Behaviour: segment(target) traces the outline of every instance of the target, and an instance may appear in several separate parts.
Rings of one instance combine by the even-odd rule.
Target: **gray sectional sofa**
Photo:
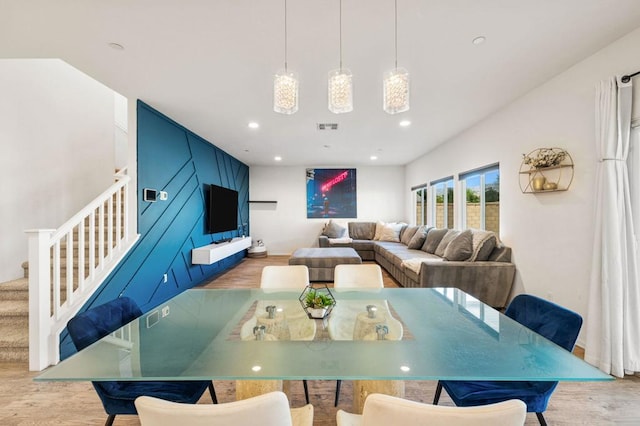
[[[472,295],[485,303],[497,308],[506,307],[515,275],[515,266],[511,261],[511,249],[503,245],[493,233],[479,230],[453,230],[396,225],[397,236],[390,232],[387,225],[383,230],[388,231],[386,235],[379,235],[382,224],[373,222],[348,222],[348,236],[337,236],[326,229],[319,238],[319,247],[353,247],[364,260],[374,260],[384,268],[404,287],[456,287]]]

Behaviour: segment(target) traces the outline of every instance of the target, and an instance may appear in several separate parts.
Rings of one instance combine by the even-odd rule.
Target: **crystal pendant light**
[[[340,22],[339,26],[340,56],[340,69],[329,71],[328,82],[328,109],[335,114],[351,112],[353,109],[353,88],[352,75],[350,70],[342,67],[342,0],[340,0]]]
[[[285,54],[284,69],[277,72],[274,78],[274,111],[283,114],[294,114],[298,109],[298,92],[299,84],[297,76],[294,72],[288,71],[287,66],[287,1],[284,0],[284,33],[285,39],[284,46]]]
[[[395,114],[409,110],[409,75],[406,70],[397,66],[397,0],[395,0],[395,69],[384,74],[383,79],[383,107],[384,111],[390,114]]]

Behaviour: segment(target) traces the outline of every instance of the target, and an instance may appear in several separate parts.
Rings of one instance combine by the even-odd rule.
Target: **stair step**
[[[0,300],[0,322],[6,320],[4,319],[21,317],[28,318],[29,309],[28,304],[28,300]]]
[[[28,362],[29,358],[29,354],[28,347],[19,347],[21,348],[8,347],[6,348],[0,347],[0,362],[20,363],[24,363]]]
[[[28,279],[23,278],[11,281],[0,284],[0,300],[28,300]]]
[[[0,284],[0,362],[28,362],[28,357],[28,279],[19,279]]]
[[[28,349],[29,345],[28,332],[28,324],[26,320],[20,323],[12,322],[7,323],[5,322],[0,323],[0,362],[28,362]]]

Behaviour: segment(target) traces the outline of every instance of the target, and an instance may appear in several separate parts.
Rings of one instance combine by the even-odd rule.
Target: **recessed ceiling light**
[[[282,157],[280,156],[275,156],[274,159],[276,161],[281,161],[282,159]]]
[[[259,123],[255,122],[249,122],[248,125],[248,127],[252,129],[256,129],[259,128]]]
[[[486,37],[484,36],[478,36],[472,40],[472,43],[475,45],[479,45],[485,42],[486,41]]]
[[[411,123],[411,121],[407,120],[404,120],[400,121],[399,125],[402,127],[408,127]]]
[[[371,157],[370,155],[370,160],[377,160],[378,158],[377,156],[373,155]]]
[[[110,42],[112,43],[108,43],[108,46],[115,50],[124,50],[124,46],[118,43]]]

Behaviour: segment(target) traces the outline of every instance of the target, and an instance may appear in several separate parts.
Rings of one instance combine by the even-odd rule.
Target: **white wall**
[[[306,219],[306,187],[305,172],[307,167],[269,167],[251,166],[250,171],[250,200],[264,200],[277,201],[277,205],[250,204],[250,227],[253,240],[263,239],[269,254],[291,254],[296,248],[317,246],[318,237],[327,219]],[[338,219],[337,222],[382,220],[387,221],[407,220],[404,216],[404,167],[357,167],[357,219]]]
[[[114,163],[114,110],[113,91],[60,60],[0,60],[0,169],[2,173],[0,184],[0,282],[22,277],[21,263],[28,259],[25,229],[40,228],[56,228],[113,183]]]
[[[640,28],[529,93],[512,104],[407,166],[406,171],[406,183],[407,187],[495,162],[500,162],[501,200],[501,236],[504,242],[513,248],[513,260],[517,267],[515,293],[526,292],[550,299],[586,315],[593,241],[594,209],[593,197],[596,167],[594,125],[595,86],[601,80],[615,74],[622,75],[640,70],[638,51],[640,44]],[[518,181],[518,173],[523,155],[537,147],[561,146],[570,152],[575,164],[575,177],[569,191],[541,194],[522,194]],[[640,99],[640,81],[636,80],[636,93]],[[409,216],[411,209],[409,200],[405,205]]]

